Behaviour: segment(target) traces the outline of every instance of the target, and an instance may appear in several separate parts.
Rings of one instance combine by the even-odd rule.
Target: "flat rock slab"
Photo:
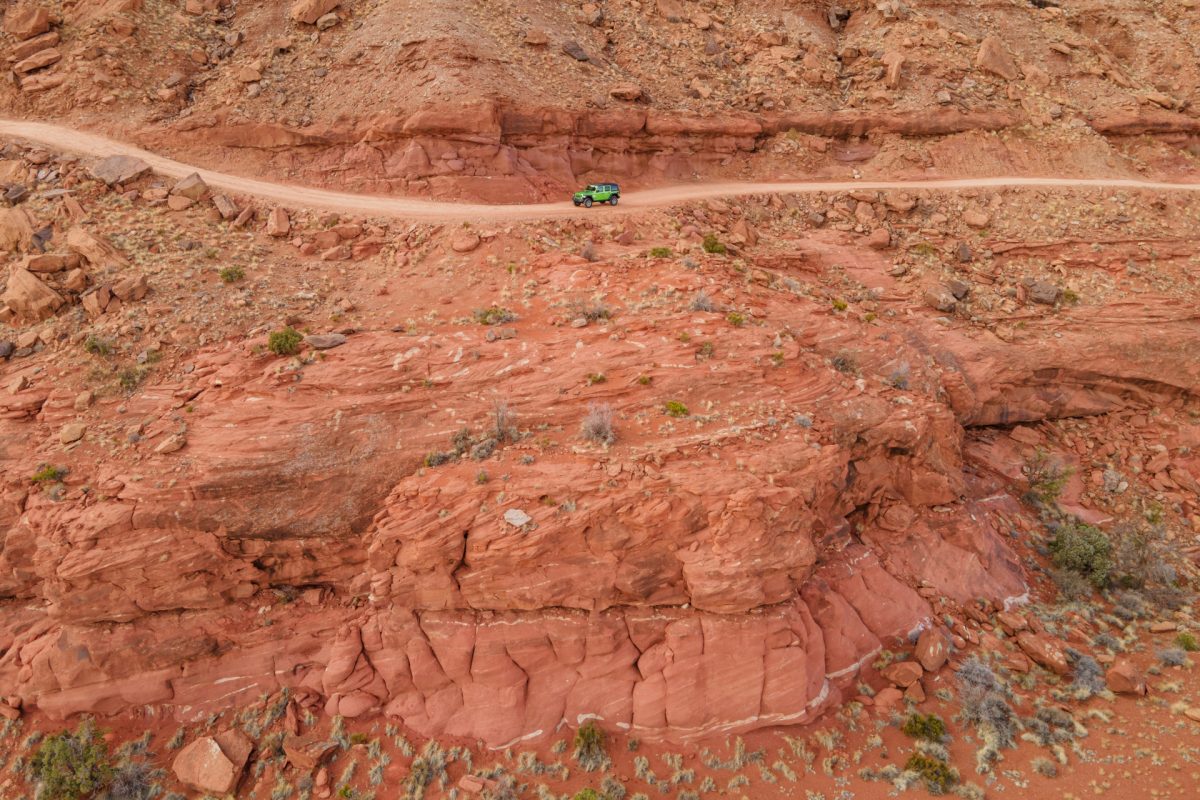
[[[92,176],[110,186],[125,183],[140,177],[150,171],[150,166],[140,158],[124,155],[114,155],[101,160],[92,167],[90,171]]]

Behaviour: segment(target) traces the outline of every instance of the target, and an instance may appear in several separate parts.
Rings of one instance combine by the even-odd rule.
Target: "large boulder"
[[[1146,695],[1148,690],[1145,678],[1141,671],[1128,659],[1120,657],[1106,673],[1106,685],[1108,689],[1118,694],[1125,694]]]
[[[928,628],[920,635],[915,648],[914,656],[925,670],[931,672],[938,670],[946,663],[949,655],[949,646],[945,636],[935,628]]]
[[[1017,643],[1029,658],[1040,666],[1058,675],[1067,675],[1070,671],[1070,664],[1061,642],[1045,634],[1036,634],[1029,632],[1022,632],[1017,635]]]
[[[110,243],[100,236],[89,231],[85,228],[77,225],[68,231],[66,242],[69,249],[83,258],[86,263],[94,269],[113,268],[128,266],[128,260]]]
[[[989,72],[1008,80],[1016,80],[1020,74],[1015,61],[997,36],[988,36],[982,42],[976,58],[975,66],[984,71]]]
[[[291,6],[290,16],[294,21],[306,24],[315,24],[321,17],[330,12],[340,4],[340,0],[299,0]]]
[[[10,274],[5,292],[0,300],[18,316],[30,321],[40,321],[53,315],[66,301],[59,293],[44,283],[31,272],[23,268],[15,267]]]
[[[222,796],[235,792],[254,744],[240,731],[228,730],[211,737],[207,736],[201,737],[185,746],[175,758],[172,767],[178,780],[197,791]]]
[[[90,170],[92,176],[110,186],[121,184],[134,180],[150,171],[150,166],[142,159],[126,155],[114,155],[105,158],[96,163]]]
[[[9,252],[28,249],[33,237],[33,221],[28,212],[20,208],[0,209],[0,251]]]
[[[22,5],[9,8],[4,17],[4,30],[18,40],[22,41],[47,32],[50,28],[50,17],[47,9],[39,6]]]

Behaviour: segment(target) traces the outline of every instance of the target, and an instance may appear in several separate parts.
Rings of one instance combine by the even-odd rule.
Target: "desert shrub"
[[[1052,569],[1050,574],[1062,598],[1072,602],[1086,599],[1094,593],[1095,589],[1089,581],[1078,573],[1063,569]]]
[[[127,392],[132,392],[143,382],[150,371],[144,366],[138,365],[124,368],[118,371],[117,376],[118,383],[123,390]]]
[[[56,483],[62,480],[69,473],[67,468],[44,464],[31,477],[31,481],[35,483],[42,484]]]
[[[698,358],[706,359],[711,357],[715,351],[715,347],[712,342],[703,342],[697,347],[696,354]]]
[[[1165,528],[1158,513],[1150,514],[1153,519],[1138,523],[1125,522],[1113,530],[1115,545],[1113,550],[1114,576],[1117,585],[1142,591],[1155,603],[1173,608],[1181,604],[1183,594],[1177,586],[1178,572],[1170,562],[1170,545],[1165,536]]]
[[[110,763],[106,743],[97,734],[91,721],[81,723],[74,733],[64,731],[47,738],[36,753],[30,765],[30,770],[39,788],[37,796],[43,800],[79,800],[92,796],[110,784],[114,776],[114,770]]]
[[[999,749],[1015,746],[1017,722],[1014,712],[1008,702],[1008,692],[989,667],[974,657],[964,662],[956,673],[960,688],[959,696],[962,722],[975,726],[983,745],[977,753],[978,768],[981,773],[988,771],[992,762],[999,758]]]
[[[613,424],[613,415],[611,407],[607,404],[600,404],[594,403],[589,405],[588,412],[581,425],[581,433],[584,439],[602,445],[610,445],[616,440]]]
[[[916,773],[924,782],[929,792],[936,795],[945,794],[957,781],[957,774],[947,763],[922,753],[913,753],[906,762],[905,769]]]
[[[839,312],[843,312],[847,310],[849,306],[848,302],[841,298],[835,298],[830,302],[834,310]]]
[[[1077,521],[1072,521],[1060,525],[1049,545],[1053,562],[1056,566],[1079,574],[1095,587],[1102,588],[1107,584],[1112,565],[1112,545],[1106,534],[1096,527]]]
[[[612,309],[600,299],[591,299],[577,298],[570,303],[569,312],[573,318],[582,318],[592,322],[611,319],[613,315]]]
[[[586,771],[595,771],[606,768],[610,763],[605,747],[605,733],[592,721],[588,721],[577,729],[573,743],[573,759]]]
[[[672,249],[668,247],[658,247],[650,248],[649,257],[658,259],[671,257],[673,253]]]
[[[941,742],[945,740],[947,735],[946,727],[942,719],[934,714],[923,715],[918,713],[912,713],[906,720],[902,728],[903,732],[912,738],[934,742]]]
[[[1052,506],[1056,503],[1070,476],[1071,471],[1052,461],[1043,450],[1039,449],[1026,461],[1024,470],[1028,484],[1027,498],[1045,506]]]
[[[711,254],[725,254],[727,250],[726,246],[719,240],[715,234],[710,233],[705,235],[702,245],[705,252]]]
[[[1161,663],[1167,666],[1185,666],[1188,662],[1187,654],[1184,650],[1177,648],[1166,648],[1158,652],[1158,657]]]
[[[1071,715],[1057,708],[1048,706],[1038,709],[1034,716],[1024,720],[1026,731],[1022,738],[1030,740],[1043,747],[1050,747],[1068,742],[1075,738],[1080,731]]]
[[[241,266],[233,265],[224,268],[220,270],[219,275],[220,279],[225,283],[233,283],[242,280],[245,275],[244,270]]]
[[[848,351],[842,351],[831,358],[831,365],[840,372],[849,375],[856,375],[858,372],[857,362],[854,354]]]
[[[1066,652],[1074,668],[1074,673],[1072,687],[1078,699],[1085,699],[1105,690],[1106,686],[1104,670],[1093,657],[1080,652],[1070,647]]]
[[[735,327],[741,327],[746,323],[746,319],[745,315],[739,312],[733,311],[726,316],[726,320]]]
[[[113,347],[110,342],[94,335],[90,333],[84,341],[84,350],[90,354],[102,356],[109,356],[113,351]]]
[[[1058,772],[1057,765],[1054,761],[1043,757],[1033,759],[1031,766],[1035,772],[1046,777],[1052,778],[1057,776]]]
[[[572,798],[572,800],[604,800],[604,798],[593,789],[589,787],[578,791]]]
[[[511,311],[507,309],[496,305],[483,309],[478,309],[474,311],[474,319],[481,324],[491,326],[497,325],[512,321],[516,319],[516,315]]]
[[[679,418],[688,416],[689,411],[686,405],[678,401],[667,401],[664,405],[664,413],[671,417]]]
[[[1092,646],[1096,648],[1103,648],[1115,652],[1121,652],[1125,649],[1123,643],[1114,636],[1108,633],[1101,633],[1092,638]]]
[[[161,772],[145,762],[137,760],[126,760],[114,770],[107,792],[106,800],[150,800],[156,794],[155,783]]]
[[[1187,652],[1195,652],[1200,649],[1200,646],[1195,635],[1186,631],[1177,634],[1175,638],[1175,643],[1177,647]]]
[[[272,332],[268,339],[268,350],[277,355],[291,355],[297,352],[304,336],[292,327],[288,326],[280,330]]]
[[[691,301],[689,305],[690,310],[696,312],[712,312],[716,310],[714,303],[704,290],[699,290]]]
[[[490,436],[498,442],[511,442],[519,438],[519,432],[517,426],[517,416],[507,403],[498,400],[493,403],[491,414],[491,425]]]

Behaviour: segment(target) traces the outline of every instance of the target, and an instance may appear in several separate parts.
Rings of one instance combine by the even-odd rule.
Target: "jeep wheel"
[[[575,207],[579,207],[581,204],[582,203],[578,200],[573,200],[573,203]]]
[[[583,200],[583,205],[588,208],[590,208],[591,207],[593,203],[592,198],[588,197]]]
[[[610,198],[609,203],[614,206],[617,205],[618,201],[618,196],[615,195]]]

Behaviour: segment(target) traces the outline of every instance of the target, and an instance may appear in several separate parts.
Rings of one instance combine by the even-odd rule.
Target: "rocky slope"
[[[0,695],[54,719],[151,705],[192,721],[288,687],[304,706],[348,719],[381,713],[422,734],[473,737],[497,746],[593,718],[638,736],[685,739],[811,719],[848,696],[882,647],[985,601],[998,609],[1028,593],[1027,576],[1003,533],[1023,516],[1021,463],[972,443],[989,427],[1162,408],[1193,409],[1200,381],[1193,258],[1170,235],[1196,218],[1195,199],[1148,200],[1116,193],[1040,193],[1038,229],[1006,221],[999,196],[757,197],[737,207],[718,201],[642,216],[637,225],[575,220],[481,232],[284,213],[255,213],[253,198],[216,198],[192,179],[167,184],[124,162],[83,163],[13,150],[14,174],[71,187],[70,199],[43,189],[7,217],[16,264],[4,296],[16,334],[0,400],[4,480],[0,590],[8,600]],[[1171,513],[1195,526],[1197,464],[1177,442],[1154,471],[1180,491]],[[264,319],[317,330],[293,357],[266,352]],[[1114,227],[1133,228],[1100,249],[1120,280],[1074,244]],[[26,304],[22,272],[57,295],[62,310]],[[313,265],[338,278],[317,292],[294,290]],[[67,247],[57,262],[36,251],[34,231]],[[586,439],[580,426],[598,413],[614,433]],[[1148,274],[1134,267],[1135,241],[1154,249]],[[1041,258],[1050,251],[1057,269],[1079,270],[1065,285]],[[247,268],[199,291],[227,263]],[[121,166],[116,192],[92,178]],[[1008,192],[1008,208],[1033,199]],[[1115,224],[1112,209],[1135,212]]]

